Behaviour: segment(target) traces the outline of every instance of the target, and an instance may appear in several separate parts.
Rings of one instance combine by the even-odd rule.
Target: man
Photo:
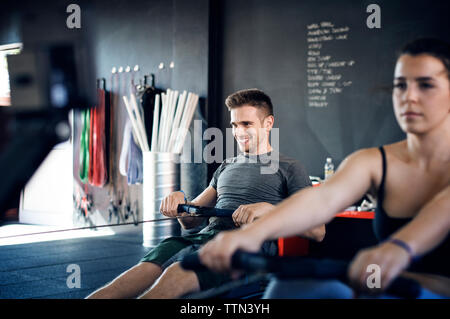
[[[139,296],[143,298],[175,298],[187,293],[219,286],[230,280],[229,274],[219,274],[208,271],[187,271],[181,268],[179,261],[183,256],[197,250],[219,232],[250,223],[270,210],[274,205],[302,188],[310,186],[309,177],[302,165],[296,161],[272,150],[269,140],[269,135],[274,123],[273,108],[270,98],[260,90],[250,89],[236,92],[228,97],[225,102],[230,112],[233,135],[242,154],[222,162],[214,174],[209,186],[189,204],[201,206],[210,206],[235,210],[231,218],[211,217],[208,222],[204,218],[194,217],[185,217],[178,220],[184,229],[194,229],[208,223],[201,231],[193,234],[165,239],[142,259],[140,263],[121,275],[108,285],[90,295],[91,298],[130,298]],[[177,204],[185,204],[185,198],[183,192],[174,192],[162,200],[160,211],[167,217],[177,217]],[[301,235],[319,241],[323,239],[326,228],[322,225]],[[267,242],[262,249],[264,254],[276,254],[276,245],[272,242]],[[278,168],[270,174],[262,172],[269,162]]]

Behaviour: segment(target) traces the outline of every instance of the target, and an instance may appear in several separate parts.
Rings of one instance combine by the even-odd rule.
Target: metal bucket
[[[160,206],[163,198],[175,191],[180,190],[180,165],[179,154],[159,152],[143,152],[143,219],[148,220],[162,218],[166,217],[159,212]],[[180,226],[176,219],[166,221],[143,223],[143,246],[148,247],[154,247],[164,239],[169,237],[181,235]]]

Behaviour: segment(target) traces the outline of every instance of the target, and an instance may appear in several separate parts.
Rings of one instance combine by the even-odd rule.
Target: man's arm
[[[300,190],[307,187],[311,187],[312,183],[306,170],[299,162],[293,162],[289,167],[287,174],[287,183],[288,195],[290,196]],[[315,241],[320,242],[324,239],[326,231],[325,224],[323,224],[308,230],[299,235],[300,236],[306,238],[311,239]]]
[[[324,238],[326,233],[325,226],[324,224],[309,230],[300,235],[302,237],[303,237],[314,240],[314,241],[321,242]]]
[[[264,215],[269,212],[275,206],[271,204],[266,202],[259,202],[261,203],[248,204],[239,206],[237,210],[232,215],[233,220],[237,226],[241,226],[252,222],[256,219]],[[303,233],[300,236],[320,242],[324,239],[325,233],[325,225],[321,225]]]
[[[212,207],[216,204],[217,198],[217,193],[213,186],[208,186],[202,193],[198,195],[195,199],[187,204],[198,206]],[[178,220],[181,225],[184,229],[189,229],[194,228],[204,223],[207,218],[199,217],[186,217],[178,219]],[[187,213],[182,213],[183,216],[187,215]]]
[[[160,208],[160,212],[164,215],[168,217],[175,217],[179,216],[177,208],[179,204],[184,204],[185,202],[183,193],[179,191],[176,191],[164,198],[161,204]],[[206,206],[210,207],[215,205],[217,197],[217,193],[215,189],[211,186],[209,186],[199,195],[192,201],[191,201],[186,204],[201,206]],[[204,222],[206,218],[198,217],[186,217],[178,219],[178,220],[181,225],[184,229],[188,229],[196,227],[200,225]],[[183,213],[182,216],[188,215],[187,213]]]

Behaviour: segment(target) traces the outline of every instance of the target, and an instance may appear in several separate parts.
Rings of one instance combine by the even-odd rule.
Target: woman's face
[[[443,63],[438,59],[432,56],[425,54],[414,56],[404,54],[398,59],[395,70],[394,78],[393,101],[395,115],[398,122],[403,131],[407,133],[423,134],[440,125],[448,125],[450,114],[450,82],[448,77],[448,73]]]

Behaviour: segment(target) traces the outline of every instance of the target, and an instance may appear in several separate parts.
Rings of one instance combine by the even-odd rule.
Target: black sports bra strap
[[[386,157],[385,152],[383,146],[380,146],[379,149],[381,153],[382,157],[382,176],[380,185],[378,191],[378,202],[381,203],[383,202],[384,194],[385,181],[386,171]]]

